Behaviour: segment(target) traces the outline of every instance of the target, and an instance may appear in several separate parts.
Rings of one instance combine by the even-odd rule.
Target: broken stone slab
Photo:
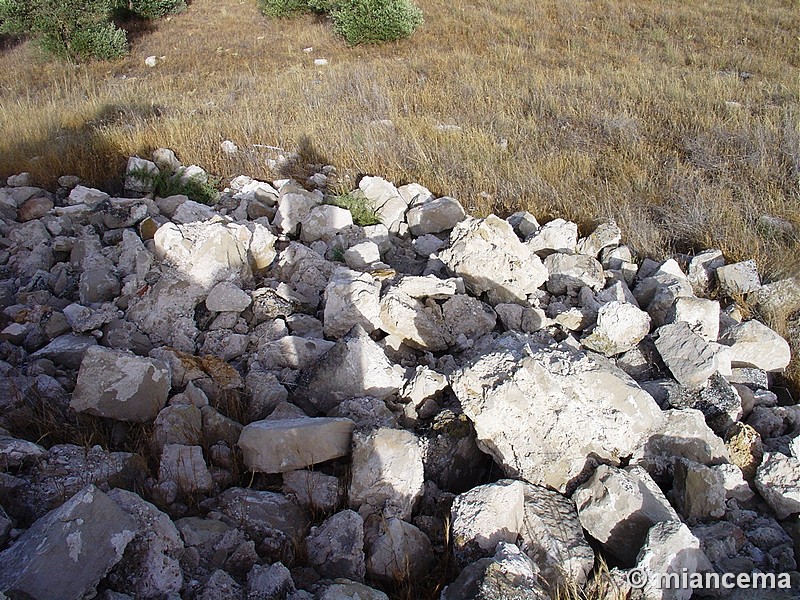
[[[492,555],[499,542],[514,543],[523,530],[525,515],[525,485],[521,482],[508,479],[503,479],[491,484],[481,485],[457,496],[453,502],[451,513],[453,552],[459,564],[464,566],[480,558]]]
[[[405,275],[396,284],[395,289],[399,290],[411,297],[419,299],[426,298],[431,298],[437,300],[445,300],[457,294],[464,294],[464,281],[460,278],[441,279],[433,275],[424,276],[413,276]]]
[[[122,314],[114,305],[107,304],[98,309],[91,308],[75,303],[65,306],[62,311],[73,332],[80,334],[100,329],[105,325],[119,318]]]
[[[602,544],[603,548],[615,556],[626,565],[633,565],[651,526],[662,521],[680,521],[679,517],[650,476],[640,467],[617,468],[606,465],[600,465],[589,480],[576,490],[573,497],[581,524],[588,533]]]
[[[337,342],[335,347],[328,351],[319,362],[306,370],[302,371],[298,387],[295,391],[295,400],[299,402],[300,407],[312,412],[326,413],[343,400],[349,398],[370,396],[382,399],[397,392],[405,381],[404,369],[390,362],[378,344],[372,340],[363,328],[356,325],[348,334]]]
[[[549,588],[554,589],[567,585],[584,586],[594,566],[595,554],[585,537],[577,513],[575,503],[558,493],[543,487],[524,483],[524,517],[520,534],[523,544],[522,549],[538,568],[540,572],[540,576],[546,580]]]
[[[209,492],[213,487],[213,480],[203,456],[203,452],[200,446],[192,446],[177,444],[166,444],[162,450],[159,469],[159,485],[170,483],[176,485],[178,495],[189,495],[199,492]]]
[[[726,490],[722,473],[712,468],[684,459],[677,459],[674,465],[674,474],[672,494],[673,501],[677,510],[683,517],[686,522],[693,523],[714,518],[721,518],[725,513]]]
[[[454,228],[450,237],[450,247],[440,252],[440,259],[452,272],[463,278],[467,287],[476,296],[486,293],[490,304],[506,302],[526,304],[528,295],[533,294],[548,279],[548,273],[541,261],[527,246],[520,242],[509,223],[494,215],[483,219],[467,218]]]
[[[325,306],[323,320],[323,333],[330,338],[337,339],[345,335],[357,323],[370,333],[381,326],[380,307],[380,294],[381,284],[368,274],[355,271],[345,268],[339,268],[334,271],[324,293]]]
[[[691,259],[688,269],[688,278],[695,293],[700,296],[707,295],[716,279],[714,274],[718,268],[724,266],[725,262],[722,252],[716,249],[710,249],[698,254]]]
[[[324,521],[321,525],[311,528],[305,542],[309,565],[313,567],[324,577],[332,579],[343,578],[363,582],[366,572],[364,546],[364,522],[359,514],[351,510],[345,510],[335,514]]]
[[[689,600],[693,594],[693,588],[668,585],[663,585],[664,577],[675,577],[675,581],[681,581],[683,574],[687,573],[691,575],[714,571],[713,567],[701,548],[700,541],[685,524],[677,520],[656,523],[648,532],[642,548],[637,558],[636,569],[643,574],[644,587],[642,591],[645,598],[657,600]]]
[[[668,312],[665,322],[672,323],[683,321],[688,323],[693,331],[709,342],[716,342],[719,336],[720,320],[720,307],[719,302],[703,298],[691,297],[677,297]]]
[[[684,458],[703,465],[718,465],[729,461],[729,453],[722,439],[717,436],[706,423],[703,413],[693,408],[664,410],[663,414],[664,418],[660,426],[652,430],[633,453],[630,464],[642,466],[655,481],[665,483],[671,480],[674,465],[677,459]]]
[[[65,202],[68,206],[85,205],[93,208],[110,199],[110,195],[100,190],[80,185],[76,185],[70,192]]]
[[[649,333],[651,320],[649,315],[632,304],[618,301],[612,301],[601,306],[597,315],[597,324],[590,334],[581,341],[583,346],[609,357],[626,352],[634,347]]]
[[[694,332],[687,323],[683,321],[658,327],[655,343],[659,353],[672,374],[679,383],[691,389],[699,389],[718,370],[719,365],[716,353],[707,341]]]
[[[718,267],[715,272],[716,277],[720,290],[729,297],[734,297],[757,291],[761,288],[761,282],[757,267],[755,260],[749,260]]]
[[[733,367],[754,367],[770,372],[781,371],[787,367],[791,359],[791,350],[788,342],[777,333],[765,325],[756,320],[750,320],[727,328],[720,336],[720,343],[730,347],[731,357],[731,363]]]
[[[300,221],[300,240],[308,244],[317,240],[327,240],[333,238],[336,234],[353,225],[353,219],[349,210],[333,205],[320,205],[312,208]]]
[[[423,576],[430,571],[435,561],[431,543],[427,536],[414,525],[395,517],[391,517],[380,522],[378,531],[368,544],[366,555],[366,571],[371,579],[387,584],[395,584],[410,581]]]
[[[418,439],[411,431],[385,428],[380,428],[369,432],[354,432],[353,437],[351,480],[348,492],[348,499],[350,507],[359,511],[362,516],[383,510],[384,515],[398,517],[405,520],[410,519],[415,504],[422,494],[424,481],[423,453]]]
[[[397,418],[388,408],[384,400],[372,397],[348,398],[329,411],[327,416],[351,419],[356,425],[356,429],[362,431],[377,429],[383,427],[399,429]]]
[[[78,375],[70,406],[75,411],[131,422],[144,422],[154,419],[166,403],[171,384],[170,375],[166,364],[158,360],[140,357],[127,352],[94,346],[85,352]]]
[[[445,323],[441,307],[432,299],[424,303],[420,300],[411,297],[396,288],[391,288],[381,298],[380,307],[381,329],[400,338],[404,344],[416,349],[433,352],[445,350],[453,343],[453,339]]]
[[[44,347],[38,350],[31,355],[33,359],[45,358],[71,369],[79,369],[85,353],[88,349],[97,345],[97,341],[94,337],[87,335],[77,335],[71,333],[58,336]]]
[[[107,494],[122,510],[135,519],[137,526],[136,534],[126,548],[122,559],[110,573],[109,578],[116,590],[131,594],[134,598],[155,599],[179,592],[183,584],[183,572],[179,562],[184,552],[184,544],[175,526],[169,516],[159,510],[152,504],[143,500],[135,493],[120,489],[113,489]]]
[[[459,576],[442,591],[441,600],[548,600],[550,596],[540,582],[536,565],[513,544],[501,542],[492,558],[482,558],[464,567]]]
[[[323,291],[328,284],[335,269],[338,268],[337,264],[326,260],[319,254],[299,242],[291,242],[289,246],[281,252],[276,263],[275,272],[276,277],[306,298],[309,303],[316,307]]]
[[[278,207],[273,223],[282,233],[292,236],[296,236],[300,223],[310,212],[313,208],[323,203],[322,193],[306,191],[294,181],[281,187],[279,192]]]
[[[257,421],[246,426],[242,431],[238,444],[243,453],[245,465],[253,471],[268,473],[281,473],[302,468],[344,456],[349,454],[354,423],[348,419],[322,418],[301,418],[272,421]]]
[[[479,447],[497,460],[508,476],[518,476],[532,483],[549,487],[562,492],[577,484],[596,460],[618,463],[620,457],[630,455],[642,437],[663,418],[660,409],[651,396],[620,370],[600,362],[580,351],[561,345],[543,345],[533,338],[517,334],[506,334],[481,356],[452,374],[451,386],[464,412],[474,422]]]
[[[432,234],[447,231],[466,218],[466,214],[460,203],[452,197],[445,196],[437,199],[431,199],[413,207],[408,212],[406,217],[411,235],[418,237],[425,234]]]
[[[756,471],[755,484],[758,491],[775,513],[778,519],[783,519],[789,516],[800,512],[800,459],[775,452],[766,452],[762,462]]]
[[[555,252],[564,253],[570,253],[574,252],[578,241],[578,228],[577,224],[559,218],[548,222],[528,237],[525,241],[525,245],[533,252],[540,256],[546,256]]]
[[[449,385],[446,376],[427,367],[423,366],[417,366],[413,377],[409,378],[399,394],[400,397],[411,402],[415,406],[419,406],[426,400],[434,398],[441,394]]]
[[[216,312],[241,312],[248,308],[252,302],[251,296],[236,285],[232,283],[223,281],[215,285],[211,290],[206,298],[205,302],[206,308],[211,311]]]
[[[580,254],[553,253],[545,259],[544,264],[549,274],[547,282],[547,290],[553,295],[575,295],[584,286],[596,291],[603,289],[605,282],[602,265],[592,257]]]
[[[114,565],[122,559],[126,548],[138,530],[136,521],[122,510],[115,502],[93,485],[89,485],[60,506],[37,521],[24,533],[14,545],[0,554],[0,590],[10,597],[33,598],[40,600],[77,600],[94,593],[95,587]]]

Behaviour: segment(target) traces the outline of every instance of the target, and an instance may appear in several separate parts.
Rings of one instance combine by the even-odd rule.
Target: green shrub
[[[120,7],[140,17],[147,19],[156,19],[169,14],[180,12],[186,8],[185,0],[129,0]]]
[[[273,18],[286,18],[301,13],[310,11],[308,0],[258,0],[258,6],[262,13]]]
[[[219,192],[216,186],[220,183],[220,179],[209,176],[207,181],[200,173],[187,179],[184,168],[179,169],[176,173],[172,174],[165,171],[152,171],[143,167],[131,169],[126,175],[140,182],[152,187],[153,192],[161,198],[176,195],[184,195],[193,201],[209,205],[215,204],[219,196]]]
[[[409,36],[423,21],[422,11],[409,0],[336,0],[331,13],[335,31],[344,37],[348,44],[376,43],[395,40]]]
[[[361,226],[366,226],[380,224],[381,220],[372,207],[367,202],[364,198],[348,194],[326,197],[326,203],[346,209],[350,211],[355,224]]]
[[[125,32],[115,27],[111,21],[111,15],[116,7],[115,0],[0,0],[0,19],[3,23],[2,28],[4,32],[31,34],[35,40],[46,52],[72,60],[90,58],[111,59],[123,55],[127,50],[127,41]]]

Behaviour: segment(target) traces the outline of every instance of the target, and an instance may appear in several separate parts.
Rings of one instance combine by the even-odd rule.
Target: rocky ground
[[[159,169],[178,178],[203,171],[184,167],[164,148],[150,162],[131,158],[126,186],[132,197],[116,198],[63,176],[56,194],[33,186],[23,173],[0,188],[0,506],[0,590],[13,599],[143,598],[360,600],[399,597],[544,599],[595,584],[599,572],[624,595],[639,598],[690,598],[692,590],[631,589],[625,577],[633,568],[657,572],[784,573],[798,590],[796,551],[800,549],[800,409],[775,378],[790,362],[790,344],[758,320],[746,319],[736,301],[744,297],[765,314],[800,304],[800,284],[791,279],[762,286],[754,262],[727,264],[719,251],[636,263],[614,222],[580,238],[576,224],[557,219],[542,226],[528,213],[480,219],[466,215],[456,198],[436,198],[418,184],[397,187],[377,177],[364,177],[353,194],[377,211],[383,225],[357,226],[348,210],[326,203],[322,191],[335,170],[326,166],[304,183],[235,178],[213,208],[179,196],[154,198],[142,173]],[[730,597],[761,597],[750,589]]]

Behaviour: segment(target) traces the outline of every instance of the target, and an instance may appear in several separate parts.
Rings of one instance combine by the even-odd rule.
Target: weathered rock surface
[[[632,304],[615,301],[606,303],[599,309],[597,317],[597,324],[591,334],[581,341],[585,347],[608,356],[612,356],[623,353],[633,348],[650,332],[650,318],[648,314]]]
[[[768,371],[779,371],[784,369],[790,361],[791,353],[788,342],[771,329],[757,321],[751,320],[728,328],[720,337],[720,342],[730,347],[732,366],[754,367]]]
[[[789,457],[779,453],[766,452],[763,461],[756,471],[755,485],[761,495],[774,511],[777,517],[781,519],[800,512],[800,460],[794,457]]]
[[[344,510],[328,518],[319,527],[313,527],[305,541],[310,565],[315,567],[323,576],[333,579],[342,578],[363,582],[366,572],[364,548],[364,522],[359,514],[351,510]]]
[[[410,581],[427,573],[435,562],[430,540],[423,532],[413,525],[396,517],[392,517],[381,521],[378,531],[369,542],[366,559],[366,570],[368,575],[376,581],[390,584]]]
[[[367,274],[341,268],[335,271],[325,289],[324,298],[325,302],[324,319],[324,334],[330,338],[338,339],[343,336],[356,324],[361,325],[367,332],[371,332],[381,327],[380,288],[380,283]]]

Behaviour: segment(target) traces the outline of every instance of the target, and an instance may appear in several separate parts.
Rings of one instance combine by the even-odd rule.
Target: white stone
[[[420,299],[425,298],[432,298],[437,300],[441,300],[449,298],[458,293],[464,294],[464,281],[460,278],[441,279],[433,275],[421,276],[413,276],[405,275],[397,283],[395,288],[412,297]]]
[[[448,387],[447,377],[425,366],[417,366],[413,377],[409,379],[403,387],[399,394],[400,397],[411,402],[416,406],[421,405],[425,400],[433,398],[437,396]]]
[[[79,185],[70,191],[69,195],[66,201],[68,205],[72,206],[77,205],[84,205],[94,207],[111,198],[108,193],[95,189]]]
[[[699,295],[704,295],[708,293],[711,287],[711,284],[714,279],[714,274],[717,269],[725,264],[722,252],[720,250],[712,249],[704,251],[692,258],[689,265],[688,274],[688,278],[695,293]]]
[[[415,237],[423,235],[443,232],[452,229],[456,224],[465,219],[466,214],[460,203],[453,198],[445,196],[437,199],[431,199],[410,209],[406,216],[410,233]]]
[[[611,221],[602,223],[588,236],[580,240],[576,245],[575,252],[586,255],[596,258],[604,248],[617,245],[621,240],[621,231],[615,222]]]
[[[207,297],[205,303],[207,309],[214,312],[242,312],[252,303],[252,299],[250,295],[239,288],[235,284],[223,281],[217,284],[212,288]]]
[[[685,321],[661,326],[657,331],[657,337],[655,343],[659,353],[672,374],[679,383],[693,389],[699,389],[718,369],[718,360],[715,352],[708,342],[695,333]]]
[[[736,296],[757,291],[761,288],[761,282],[756,263],[753,259],[746,261],[718,267],[715,272],[718,283],[721,291],[729,296]]]
[[[726,490],[722,473],[712,468],[684,459],[678,459],[674,465],[674,473],[672,493],[671,497],[676,508],[686,522],[692,523],[713,518],[719,519],[724,516],[726,508]]]
[[[359,188],[370,206],[376,213],[387,228],[393,232],[397,232],[400,224],[403,220],[409,203],[399,192],[393,184],[380,177],[366,176],[359,181]]]
[[[574,252],[577,245],[578,237],[578,229],[577,224],[559,218],[551,221],[544,225],[528,238],[525,243],[529,250],[540,255],[546,255],[555,252]]]
[[[233,141],[229,140],[224,140],[220,145],[221,150],[228,155],[232,155],[237,153],[239,149],[237,145]]]
[[[453,343],[453,339],[445,323],[441,308],[433,300],[429,300],[425,303],[408,295],[396,288],[391,288],[381,298],[380,307],[381,329],[402,339],[403,343],[413,348],[434,352],[445,350]]]
[[[303,369],[311,366],[318,362],[329,350],[335,346],[335,342],[323,339],[312,339],[298,336],[288,335],[263,345],[259,351],[259,359],[267,368],[282,368]]]
[[[765,325],[756,320],[749,320],[728,328],[720,337],[720,343],[730,346],[732,367],[753,367],[769,371],[781,371],[787,367],[791,359],[791,350],[788,342],[777,333]]]
[[[367,332],[371,332],[380,327],[382,323],[380,312],[380,292],[381,284],[368,274],[355,271],[345,268],[338,268],[334,272],[325,290],[324,295],[325,304],[323,322],[323,331],[326,336],[335,339],[341,338],[356,324],[361,325]]]
[[[428,572],[435,562],[432,546],[425,534],[412,524],[398,518],[389,518],[381,521],[377,535],[370,541],[366,558],[366,570],[371,579],[388,584],[413,581],[422,573]]]
[[[350,450],[350,444],[354,423],[348,419],[316,418],[300,418],[271,421],[265,420],[251,423],[243,429],[238,444],[243,453],[245,465],[251,470],[267,473],[281,473],[303,468],[347,455]]]
[[[604,304],[598,311],[597,324],[591,334],[582,340],[582,344],[587,348],[601,353],[607,356],[613,356],[627,351],[634,347],[650,332],[650,316],[632,304],[615,301]]]
[[[532,483],[549,487],[564,492],[582,475],[594,456],[610,462],[631,454],[641,438],[663,418],[656,402],[622,371],[601,363],[582,352],[564,346],[544,346],[523,335],[507,333],[497,341],[495,347],[451,375],[451,386],[465,413],[474,423],[480,449],[492,455],[508,476],[519,476]]]
[[[566,294],[575,295],[584,286],[596,291],[604,288],[605,282],[602,265],[592,257],[580,254],[553,253],[545,259],[544,264],[549,274],[547,282],[547,290],[554,295],[561,295]]]
[[[486,293],[491,304],[506,302],[526,303],[528,294],[534,294],[548,278],[547,270],[538,257],[531,253],[528,247],[520,242],[509,223],[494,215],[483,219],[467,218],[454,228],[450,237],[451,246],[440,253],[440,259],[456,275],[461,276],[472,294],[479,295]]]
[[[412,432],[396,429],[380,428],[369,432],[354,432],[353,437],[352,464],[351,470],[352,475],[348,493],[349,505],[364,515],[383,510],[384,516],[395,516],[405,520],[409,520],[415,504],[422,494],[424,481],[423,455],[419,440]]]
[[[677,297],[667,315],[666,323],[672,323],[682,321],[687,322],[693,331],[709,342],[716,342],[719,335],[720,313],[720,306],[718,301],[694,297]]]
[[[778,519],[783,519],[789,516],[800,512],[800,460],[775,452],[766,452],[762,462],[756,472],[755,485],[759,493],[774,511]]]
[[[521,482],[505,479],[491,484],[478,486],[456,497],[451,508],[451,519],[453,546],[453,551],[458,561],[462,566],[484,556],[491,556],[498,543],[503,542],[513,543],[522,531],[525,517],[524,502],[525,485]]]
[[[644,470],[638,467],[618,468],[605,465],[600,465],[589,480],[578,488],[573,495],[577,508],[579,520],[588,533],[602,544],[604,548],[626,564],[633,564],[651,526],[661,521],[679,521],[679,517],[656,484]]]
[[[135,192],[146,193],[153,191],[153,179],[159,172],[158,167],[151,161],[137,157],[131,156],[128,160],[125,177],[125,189]]]
[[[321,194],[308,192],[295,183],[290,183],[280,188],[277,211],[273,223],[281,232],[292,236],[297,234],[297,230],[303,218],[307,216],[312,209],[321,204],[323,199]]]
[[[373,264],[380,261],[381,258],[379,245],[371,241],[366,241],[350,247],[345,251],[344,255],[345,263],[352,269],[361,271],[365,271]]]
[[[329,205],[320,205],[312,208],[300,221],[300,238],[303,242],[308,243],[318,240],[326,240],[331,238],[344,229],[353,225],[353,221],[352,216],[349,210],[337,206]]]
[[[189,224],[208,220],[218,215],[212,207],[187,199],[181,203],[175,208],[171,218],[174,223],[181,224]],[[170,198],[178,198],[181,196],[174,196]]]
[[[171,386],[169,372],[165,363],[157,360],[136,356],[131,353],[98,346],[93,346],[85,351],[69,407],[76,411],[130,422],[145,422],[153,419],[164,406]]]

